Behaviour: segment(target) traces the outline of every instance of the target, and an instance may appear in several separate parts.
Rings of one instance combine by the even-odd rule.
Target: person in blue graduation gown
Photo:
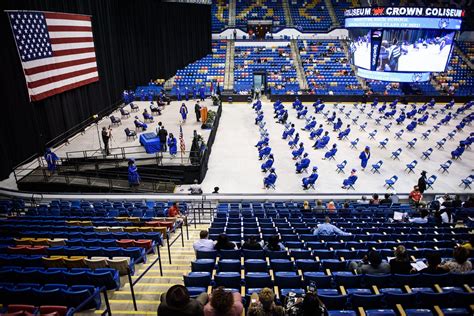
[[[290,127],[283,132],[282,138],[286,140],[287,138],[292,136],[294,134],[295,130],[295,125],[293,124],[291,124],[291,127]]]
[[[463,154],[465,150],[465,146],[464,144],[460,144],[456,149],[451,152],[452,159],[456,159],[460,157]]]
[[[177,141],[173,134],[171,133],[170,132],[167,143],[168,144],[169,152],[171,156],[175,156],[177,153]]]
[[[303,154],[304,150],[304,144],[301,142],[298,149],[292,151],[293,160],[296,160],[297,159]]]
[[[322,134],[324,130],[323,129],[323,124],[320,124],[317,130],[312,131],[310,134],[310,139],[314,139],[316,137],[320,137]]]
[[[359,158],[361,161],[362,172],[363,171],[364,171],[367,166],[369,160],[371,156],[370,149],[369,145],[368,147],[367,145],[364,150],[360,153]]]
[[[346,189],[351,185],[353,185],[358,178],[358,176],[356,174],[356,169],[352,169],[350,176],[346,179],[343,180],[343,184],[342,188],[345,189]]]
[[[313,117],[305,126],[305,127],[301,129],[304,130],[308,131],[312,130],[315,127],[317,123],[315,118]]]
[[[332,148],[328,151],[325,154],[325,158],[324,156],[323,160],[329,159],[331,157],[335,156],[335,155],[337,152],[337,145],[335,144],[333,144]]]
[[[175,91],[176,91],[177,100],[180,101],[181,101],[181,92],[179,87],[177,87]]]
[[[56,165],[59,158],[54,152],[52,152],[50,148],[47,148],[45,153],[44,158],[47,164],[47,168],[49,172],[50,175],[56,171],[57,165]]]
[[[188,101],[189,101],[189,91],[188,87],[185,87],[184,92],[185,96],[185,100]]]
[[[264,117],[263,113],[264,112],[260,111],[255,119],[255,125],[259,124],[258,123],[263,121]]]
[[[315,145],[314,143],[313,148],[317,149],[321,149],[323,148],[329,143],[330,139],[329,133],[330,132],[326,131],[323,137],[315,141]]]
[[[296,133],[294,139],[289,141],[288,144],[291,148],[292,147],[296,146],[299,142],[300,138],[299,133]]]
[[[342,126],[343,123],[341,119],[339,117],[335,123],[334,123],[333,127],[334,131],[335,131],[339,130]]]
[[[204,101],[205,99],[205,87],[203,86],[201,86],[199,90],[200,98],[201,101]]]
[[[183,123],[186,122],[188,111],[187,107],[186,107],[185,103],[182,103],[181,108],[180,106],[180,111],[179,111],[181,115]]]
[[[136,128],[142,128],[144,132],[147,128],[148,127],[146,123],[145,123],[140,120],[139,120],[138,116],[135,116],[135,118],[134,123]]]
[[[267,145],[268,145],[269,141],[269,139],[268,135],[264,135],[266,136],[262,136],[260,140],[255,146],[256,147],[260,150],[262,146]]]
[[[349,135],[351,130],[350,125],[348,124],[345,130],[340,132],[338,135],[338,139],[341,140],[345,137]]]
[[[262,172],[265,172],[272,168],[274,162],[274,158],[273,154],[270,154],[268,158],[261,166]]]
[[[275,184],[277,177],[274,167],[270,169],[270,174],[266,177],[264,179],[264,188],[266,189],[270,187]]]
[[[194,85],[193,90],[193,99],[195,100],[197,97],[197,89]]]
[[[269,156],[271,152],[271,147],[267,146],[269,145],[264,144],[264,145],[259,151],[259,160],[262,160],[264,156]]]
[[[136,167],[134,159],[130,159],[128,163],[128,181],[131,188],[133,188],[139,186],[140,182],[140,177],[139,175],[137,165]]]
[[[314,166],[316,167],[313,167],[313,170],[310,176],[308,177],[303,178],[302,181],[303,189],[307,190],[309,187],[311,185],[315,183],[319,176],[317,172],[318,171],[318,167]]]
[[[296,168],[296,173],[302,173],[303,170],[309,167],[310,163],[310,159],[308,157],[308,153],[305,153],[302,160],[299,162],[298,162],[295,164]]]
[[[298,111],[297,116],[298,120],[299,119],[303,117],[305,117],[308,112],[307,106],[306,108],[305,106],[302,110]]]

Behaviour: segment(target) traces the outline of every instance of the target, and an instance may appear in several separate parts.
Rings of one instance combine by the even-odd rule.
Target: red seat
[[[170,229],[172,228],[174,223],[173,222],[161,221],[159,223],[160,228],[161,227],[165,227]]]
[[[136,246],[134,247],[139,247],[147,249],[150,249],[152,246],[152,240],[136,240],[134,244]]]
[[[46,246],[31,246],[26,248],[27,254],[32,255],[47,254],[47,251],[48,247]]]
[[[27,248],[31,246],[23,245],[18,245],[16,246],[8,246],[7,251],[7,253],[12,254],[27,254]]]
[[[159,221],[149,221],[145,223],[145,226],[152,227],[159,227],[161,226]]]
[[[116,240],[117,246],[119,247],[126,248],[130,247],[134,247],[135,241],[131,239],[122,239],[120,240]]]
[[[66,306],[49,306],[45,305],[40,307],[40,314],[43,316],[47,314],[48,315],[66,316],[68,309]]]
[[[36,307],[32,305],[14,304],[9,304],[8,307],[7,311],[8,313],[25,312],[33,313],[35,311]]]

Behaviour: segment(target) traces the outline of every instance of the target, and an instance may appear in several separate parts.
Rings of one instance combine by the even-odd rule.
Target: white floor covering
[[[308,193],[312,194],[333,193],[349,193],[341,188],[342,182],[348,175],[352,168],[356,168],[359,178],[352,193],[383,193],[388,192],[384,186],[385,180],[396,174],[400,177],[394,188],[397,193],[408,193],[416,183],[422,170],[426,170],[429,177],[434,174],[439,177],[430,192],[444,193],[448,192],[471,193],[473,191],[459,186],[461,179],[472,173],[474,153],[472,148],[467,150],[460,160],[454,161],[448,173],[441,174],[439,165],[451,159],[450,152],[456,148],[460,140],[464,139],[474,130],[474,126],[466,126],[462,132],[458,132],[453,140],[448,140],[442,150],[436,149],[436,142],[448,134],[468,112],[455,118],[447,125],[441,127],[437,133],[432,128],[444,115],[440,113],[436,119],[430,117],[426,125],[419,125],[414,132],[405,131],[400,141],[395,139],[395,133],[406,126],[412,120],[406,120],[403,125],[396,125],[395,120],[382,120],[381,125],[376,125],[375,119],[368,119],[365,113],[361,113],[350,104],[341,104],[337,107],[345,106],[345,112],[352,110],[351,117],[360,116],[359,124],[368,121],[367,132],[363,132],[341,113],[337,109],[337,115],[342,118],[344,129],[347,124],[352,124],[349,140],[337,141],[337,132],[332,132],[332,125],[326,125],[323,114],[314,114],[314,108],[308,103],[309,114],[316,117],[318,124],[323,123],[325,130],[329,130],[331,139],[329,147],[335,142],[339,145],[335,160],[322,160],[327,149],[314,150],[310,147],[315,143],[309,137],[309,132],[302,131],[305,121],[296,119],[296,112],[289,103],[285,103],[285,108],[289,110],[289,121],[294,123],[311,161],[311,168],[316,165],[319,169],[319,177],[314,190],[303,191],[300,180],[309,174],[296,174],[291,152],[286,140],[282,139],[283,126],[274,122],[272,102],[264,102],[263,110],[265,115],[266,127],[270,135],[270,146],[275,157],[275,166],[278,177],[275,189],[263,190],[264,173],[259,169],[262,162],[258,160],[258,152],[255,146],[259,139],[259,128],[254,123],[255,113],[249,104],[244,103],[224,104],[219,128],[209,162],[209,169],[202,184],[203,192],[211,192],[215,186],[219,187],[221,193],[283,193],[287,194]],[[370,146],[372,154],[368,169],[361,171],[359,154],[366,145]],[[384,161],[379,174],[372,174],[369,167],[380,160]],[[407,164],[416,159],[418,163],[414,173],[408,174],[404,171]],[[336,164],[348,160],[345,174],[336,174]],[[391,160],[391,152],[402,147],[401,160]],[[421,160],[422,152],[432,147],[434,151],[429,160]],[[415,137],[419,140],[414,149],[407,149],[407,142]],[[350,149],[350,141],[356,138],[361,138],[357,149]],[[386,138],[390,139],[386,149],[378,148],[379,142]],[[433,130],[428,140],[422,140],[421,134],[429,129]],[[368,133],[375,129],[379,130],[375,140],[369,140]],[[384,132],[384,126],[390,121],[394,122],[390,132]],[[324,111],[333,110],[333,104],[327,104]],[[399,115],[402,104],[398,104],[395,119]],[[437,104],[434,110],[438,110],[445,104]],[[376,110],[373,118],[380,116]],[[369,103],[366,112],[370,111]]]

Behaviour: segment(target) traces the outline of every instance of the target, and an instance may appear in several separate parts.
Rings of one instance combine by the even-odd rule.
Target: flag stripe
[[[28,81],[32,82],[45,79],[49,77],[57,76],[65,74],[69,72],[73,72],[85,69],[98,67],[97,66],[97,64],[94,60],[94,62],[87,63],[59,69],[53,69],[36,74],[28,76]]]
[[[66,62],[83,59],[90,58],[95,58],[95,53],[86,53],[82,54],[78,54],[70,56],[70,55],[56,57],[52,57],[44,59],[42,63],[41,60],[39,60],[31,61],[23,63],[25,69],[29,69],[38,67],[47,64],[52,64]]]
[[[81,81],[94,78],[94,77],[98,77],[98,73],[97,72],[93,72],[93,73],[86,74],[72,78],[66,79],[62,81],[57,82],[44,85],[37,88],[29,88],[30,94],[35,95],[41,94],[50,90],[54,90],[54,89],[69,85]]]
[[[51,32],[50,30],[49,35],[50,39],[69,38],[91,38],[93,37],[92,32]],[[48,30],[49,32],[49,27]]]
[[[27,75],[31,75],[43,72],[61,68],[74,66],[87,63],[94,62],[96,61],[95,55],[94,57],[76,60],[72,60],[65,62],[47,64],[42,66],[40,66],[33,68],[25,69],[25,74]]]
[[[59,26],[65,25],[74,26],[91,26],[91,22],[89,21],[81,21],[57,19],[46,19],[46,22],[48,26],[58,25]]]
[[[53,51],[54,52],[67,49],[71,49],[72,44],[56,44],[51,46]],[[75,43],[73,48],[81,48],[94,47],[94,43],[92,42],[87,42],[85,43]]]
[[[51,38],[50,40],[51,44],[59,44],[72,43],[89,42],[93,42],[93,37],[76,37],[78,38],[72,37],[68,37],[64,38]]]
[[[44,15],[46,19],[57,19],[72,20],[87,21],[91,21],[91,17],[89,16],[77,14],[62,13],[50,12],[44,12]]]
[[[92,68],[88,68],[71,72],[68,72],[60,75],[54,76],[47,76],[46,78],[28,83],[28,88],[37,88],[44,85],[48,84],[53,83],[74,77],[86,74],[93,72],[97,73],[97,69],[98,68],[94,67]]]
[[[90,26],[79,26],[59,25],[48,25],[48,31],[51,32],[92,32],[92,27]]]
[[[43,99],[66,91],[72,89],[85,85],[98,81],[100,79],[97,77],[93,77],[95,78],[92,78],[81,81],[58,88],[54,89],[53,89],[43,93],[35,95],[31,95],[31,100],[34,101],[42,100]]]
[[[86,53],[95,52],[95,48],[93,47],[89,47],[85,48],[69,49],[67,49],[54,51],[53,54],[53,56],[57,57],[58,56],[64,56],[68,55],[81,54]]]

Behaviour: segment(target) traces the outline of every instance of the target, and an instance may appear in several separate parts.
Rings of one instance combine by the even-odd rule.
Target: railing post
[[[169,232],[167,230],[166,235],[167,244],[169,259],[169,264],[172,264],[171,255],[169,240],[170,236]]]
[[[127,269],[128,280],[129,280],[130,285],[130,289],[133,303],[135,311],[138,311],[136,300],[134,289],[134,285],[132,279],[130,269]]]

